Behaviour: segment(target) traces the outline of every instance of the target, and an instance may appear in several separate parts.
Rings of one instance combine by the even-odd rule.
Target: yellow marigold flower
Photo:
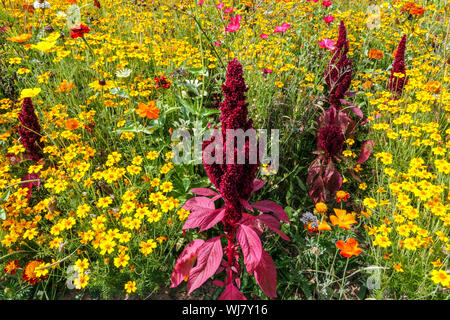
[[[113,201],[111,197],[102,197],[104,198],[99,198],[96,205],[99,208],[107,208]]]
[[[371,198],[365,198],[363,201],[364,206],[366,206],[368,208],[373,209],[377,207],[378,205],[378,204],[375,199]]]
[[[390,246],[391,244],[391,242],[387,236],[378,234],[376,235],[375,236],[375,240],[373,241],[373,245],[375,246],[379,246],[383,248],[386,248]]]
[[[165,181],[167,182],[163,182],[160,186],[160,189],[164,192],[169,192],[173,190],[173,184],[171,182]]]
[[[149,151],[148,153],[147,151],[146,157],[147,159],[152,160],[156,159],[158,156],[158,152],[156,151]]]
[[[140,246],[140,252],[144,254],[146,256],[149,254],[151,254],[157,246],[157,243],[152,239],[150,239],[145,242],[141,242],[139,246]]]
[[[118,268],[127,266],[130,259],[130,256],[127,254],[123,255],[120,255],[114,258],[114,265]]]
[[[450,285],[450,276],[446,271],[442,270],[432,270],[431,275],[432,276],[431,279],[435,284],[440,284],[445,287],[449,287]]]
[[[42,264],[38,265],[34,271],[37,278],[44,277],[49,274],[48,267],[51,264],[49,263],[40,263]]]
[[[403,267],[402,269],[402,264],[400,263],[395,263],[394,262],[393,267],[397,272],[404,272]]]
[[[73,280],[73,285],[74,283],[75,288],[79,290],[84,288],[87,286],[89,279],[89,275],[87,274],[83,274]]]
[[[129,281],[125,284],[124,288],[126,292],[130,294],[131,293],[136,292],[137,290],[136,282],[134,281]]]
[[[83,273],[83,271],[88,269],[89,267],[89,262],[87,258],[82,259],[84,260],[78,259],[75,263],[75,268],[79,273]]]

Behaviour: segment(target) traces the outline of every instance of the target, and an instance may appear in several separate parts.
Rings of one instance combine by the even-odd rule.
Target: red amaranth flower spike
[[[338,39],[331,60],[325,71],[325,80],[329,89],[329,103],[339,110],[341,106],[341,102],[350,86],[352,74],[352,64],[347,55],[349,48],[347,37],[347,32],[343,21],[340,22]]]
[[[391,71],[391,74],[389,82],[389,89],[395,96],[396,99],[402,94],[404,87],[407,82],[406,75],[405,60],[406,38],[404,34],[401,40],[396,51],[395,58]],[[394,75],[400,73],[404,75],[403,77],[399,77]]]
[[[41,135],[41,128],[33,106],[31,98],[24,98],[22,105],[22,109],[19,115],[20,127],[19,129],[20,141],[27,151],[29,155],[31,160],[37,161],[43,157],[42,149],[44,144],[40,141]]]
[[[171,287],[178,286],[182,279],[188,277],[188,295],[213,275],[225,270],[224,281],[215,279],[214,283],[225,288],[218,300],[242,300],[246,297],[239,291],[241,270],[239,262],[241,251],[246,269],[255,279],[267,297],[276,297],[276,286],[277,282],[275,265],[269,255],[264,251],[259,237],[263,231],[258,222],[265,224],[268,228],[276,232],[285,240],[290,240],[280,229],[281,225],[279,221],[290,222],[282,207],[271,201],[263,200],[250,204],[248,200],[253,192],[259,190],[265,182],[261,180],[254,180],[259,164],[250,164],[250,152],[251,148],[250,139],[246,140],[239,151],[236,145],[236,137],[227,142],[228,130],[244,130],[252,129],[252,119],[247,120],[248,110],[245,93],[248,89],[244,81],[242,65],[235,59],[228,64],[226,82],[222,86],[225,98],[220,104],[222,128],[220,132],[216,128],[214,136],[203,144],[203,163],[208,176],[219,193],[205,188],[195,188],[190,191],[200,196],[189,199],[182,208],[191,212],[182,230],[200,227],[200,233],[214,226],[221,221],[224,226],[224,234],[204,242],[191,242],[181,254],[174,268]],[[216,210],[215,201],[222,198],[226,205]],[[245,210],[253,211],[255,209],[265,213],[258,216],[249,215]],[[245,156],[245,163],[237,163],[237,156],[242,151]],[[220,158],[221,155],[225,163],[210,163],[212,157]],[[234,155],[234,163],[227,161],[227,154]],[[227,242],[226,248],[222,247],[221,238],[225,238]],[[265,214],[271,211],[274,215]],[[196,258],[197,265],[193,266]]]

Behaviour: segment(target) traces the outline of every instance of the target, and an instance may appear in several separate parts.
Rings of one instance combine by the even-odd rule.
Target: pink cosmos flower
[[[323,1],[322,4],[323,6],[328,7],[332,5],[332,2],[330,1]]]
[[[318,42],[321,48],[330,50],[334,50],[336,48],[333,46],[337,43],[333,40],[328,39],[324,39]]]
[[[226,28],[225,31],[230,32],[234,32],[238,31],[238,30],[240,26],[240,21],[242,17],[238,15],[234,16],[235,17],[230,18],[230,22]]]
[[[197,6],[198,4],[199,6],[203,4],[205,1],[206,0],[200,0],[197,2]]]
[[[260,38],[264,40],[268,38],[268,35],[266,34],[262,34],[261,33]]]
[[[330,15],[323,18],[323,19],[326,23],[330,23],[333,22],[334,18],[334,16]]]
[[[283,24],[279,26],[275,26],[274,34],[275,33],[283,33],[292,25],[285,23],[281,23]]]
[[[220,41],[215,42],[215,46],[218,47],[222,44],[222,41],[218,40]]]
[[[226,8],[224,11],[225,14],[229,14],[233,12],[234,8],[232,7],[230,8]]]
[[[224,5],[224,3],[222,2],[220,3],[217,5],[216,4],[216,8],[220,10],[221,9],[223,9]]]
[[[273,70],[267,68],[263,68],[263,72],[266,74],[269,74],[273,72]]]

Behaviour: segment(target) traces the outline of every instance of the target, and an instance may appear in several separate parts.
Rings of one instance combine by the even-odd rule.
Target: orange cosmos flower
[[[358,247],[358,243],[354,238],[350,238],[345,242],[342,240],[338,240],[336,243],[336,247],[341,250],[340,253],[343,257],[349,258],[352,256],[356,256],[360,254],[362,250],[362,249]]]
[[[59,85],[59,89],[55,90],[55,92],[70,92],[72,88],[76,87],[75,86],[73,83],[66,81],[68,80],[63,80]]]
[[[348,230],[350,229],[350,225],[353,224],[357,223],[352,214],[347,214],[346,210],[336,209],[334,209],[335,215],[330,216],[330,220],[333,225],[334,226],[338,226],[341,228]]]
[[[423,15],[425,11],[425,9],[421,7],[414,6],[414,7],[409,10],[409,13],[412,15]]]
[[[331,231],[331,228],[329,224],[325,221],[321,221],[320,223],[318,222],[312,222],[310,223],[306,226],[305,227],[309,233],[313,234],[314,233],[319,233],[322,231]]]
[[[7,40],[16,43],[22,43],[28,41],[31,37],[31,33],[27,33],[23,34],[11,37],[8,37]]]
[[[66,130],[76,130],[80,125],[80,124],[77,119],[72,118],[65,121],[65,126]]]
[[[148,104],[140,103],[138,105],[138,109],[136,109],[136,113],[141,117],[145,118],[146,117],[150,119],[155,119],[159,118],[159,113],[160,111],[156,105],[156,101],[154,100],[147,103]]]

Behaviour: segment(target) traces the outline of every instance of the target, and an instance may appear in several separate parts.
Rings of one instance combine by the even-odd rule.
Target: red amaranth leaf
[[[223,210],[222,208],[218,209],[210,209],[202,208],[204,209],[199,209],[191,213],[188,217],[182,229],[184,231],[188,229],[192,229],[194,228],[201,227],[200,232],[209,229],[223,219],[224,212],[222,215],[216,222],[217,217]]]
[[[311,198],[314,202],[315,203],[319,202],[323,202],[325,198],[324,191],[325,191],[324,186],[323,178],[319,175],[312,181],[310,190],[308,192]]]
[[[227,285],[223,293],[219,296],[218,300],[247,300],[243,294],[231,283]]]
[[[172,273],[171,280],[171,288],[178,286],[186,277],[189,273],[193,266],[196,260],[199,247],[203,245],[204,241],[200,239],[196,239],[189,243],[182,252],[177,260]]]
[[[191,270],[189,274],[188,285],[188,295],[203,284],[207,280],[214,274],[220,265],[222,260],[223,255],[223,251],[220,238],[222,237],[220,236],[207,240],[198,250],[197,255],[197,265]]]
[[[197,210],[200,210],[204,208],[207,209],[215,209],[214,201],[212,201],[212,199],[202,196],[198,197],[189,198],[183,206],[184,209],[193,212]]]
[[[361,152],[359,157],[357,161],[358,164],[361,164],[368,160],[368,159],[370,156],[375,145],[375,141],[373,140],[369,140],[365,142],[364,142],[361,148]]]
[[[225,282],[221,280],[215,279],[217,280],[213,280],[213,284],[219,287],[225,287]]]
[[[241,224],[237,230],[236,234],[236,238],[242,250],[244,259],[244,263],[246,267],[249,274],[252,274],[259,263],[261,258],[262,250],[262,246],[261,241],[256,233],[251,227]]]
[[[282,207],[276,203],[272,201],[266,200],[262,200],[256,202],[252,204],[253,208],[254,208],[261,211],[265,213],[268,212],[273,212],[276,217],[282,221],[288,223],[290,222],[288,217],[286,213]]]
[[[218,194],[218,193],[208,188],[193,188],[188,192],[196,194],[200,196],[217,196]]]
[[[188,200],[187,200],[183,207],[186,211],[187,210],[191,211],[191,213],[188,217],[183,227],[183,231],[187,229],[195,228],[201,226],[203,222],[207,215],[212,213],[216,211],[214,203],[212,199],[205,197],[194,197]]]
[[[256,219],[261,221],[262,222],[268,227],[272,230],[278,233],[284,240],[289,241],[290,241],[290,238],[281,231],[279,230],[281,225],[279,221],[277,219],[270,215],[266,214],[263,214],[255,217]]]
[[[243,207],[252,212],[253,212],[253,208],[252,207],[248,202],[247,200],[243,199],[239,199],[239,201],[242,205]]]
[[[218,209],[204,216],[204,218],[201,224],[200,232],[204,231],[214,226],[224,218],[225,214],[225,209]]]
[[[241,224],[251,227],[258,235],[259,236],[264,232],[258,223],[257,224],[256,217],[250,214],[244,212],[243,214],[242,212],[242,216],[238,223]]]
[[[270,255],[263,249],[260,262],[256,268],[254,273],[255,279],[260,287],[267,296],[271,298],[276,298],[277,296],[276,290],[277,284],[277,273],[276,268],[272,259]]]
[[[340,99],[340,102],[346,104],[350,106],[350,109],[358,118],[362,119],[363,117],[363,113],[361,109],[356,105],[344,99]]]
[[[324,184],[328,192],[332,195],[334,194],[341,188],[343,181],[341,174],[338,172],[333,162],[334,161],[329,161],[325,169],[324,178]]]
[[[264,186],[265,182],[265,180],[257,179],[253,181],[253,187],[252,192],[254,192],[260,189]]]

